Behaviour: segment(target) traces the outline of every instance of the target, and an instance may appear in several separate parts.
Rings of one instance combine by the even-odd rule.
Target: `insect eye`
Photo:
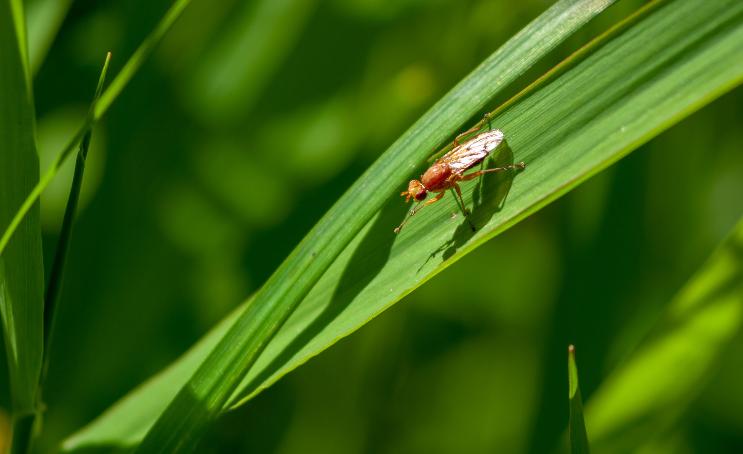
[[[415,194],[415,198],[417,201],[421,201],[427,198],[427,191],[423,190]]]

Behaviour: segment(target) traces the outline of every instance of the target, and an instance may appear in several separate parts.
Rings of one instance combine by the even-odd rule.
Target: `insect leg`
[[[455,198],[457,198],[457,202],[465,218],[468,222],[473,232],[477,230],[469,217],[469,212],[467,209],[462,196],[461,190],[459,186],[456,182],[453,182],[452,188],[455,190]]]
[[[466,136],[475,132],[479,131],[486,122],[487,122],[490,127],[490,121],[491,117],[490,113],[485,113],[482,119],[470,129],[457,135],[454,140],[453,143],[455,147],[459,145],[460,139]]]
[[[482,128],[485,123],[487,123],[489,129],[492,129],[492,126],[490,122],[492,117],[490,113],[485,113],[482,119],[478,123],[468,130],[457,135],[452,143],[435,152],[427,158],[427,162],[432,162],[439,158],[446,152],[460,145],[460,141],[463,137],[478,131]]]
[[[519,163],[506,166],[489,169],[481,170],[465,175],[460,178],[461,181],[467,181],[478,177],[484,174],[503,171],[507,170],[524,169],[526,166],[524,162],[519,162]]]
[[[424,202],[420,203],[410,210],[406,217],[398,227],[394,229],[394,233],[399,233],[402,228],[412,216],[414,216],[420,209],[424,207],[432,204],[440,200],[446,193],[442,191],[432,198]]]

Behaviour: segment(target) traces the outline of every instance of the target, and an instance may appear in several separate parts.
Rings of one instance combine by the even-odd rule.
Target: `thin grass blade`
[[[16,416],[36,412],[36,385],[40,371],[42,348],[43,271],[38,203],[29,207],[30,215],[19,224],[18,234],[0,257],[0,306],[11,381],[11,395]],[[23,10],[21,2],[16,0],[1,0],[0,5],[0,117],[0,224],[6,225],[25,196],[38,179],[38,157],[34,138],[35,128],[34,111],[27,54]]]
[[[39,204],[29,206],[29,214],[18,226],[18,234],[0,256],[0,309],[10,381],[10,394],[13,410],[13,438],[12,453],[26,453],[37,408],[36,386],[40,373],[42,356],[43,267],[39,218]],[[20,0],[0,0],[0,225],[6,225],[25,196],[39,178],[38,167],[39,163],[35,141],[35,118],[27,50],[24,10]]]
[[[78,150],[73,178],[61,228],[56,252],[50,273],[44,301],[44,345],[41,377],[40,378],[40,386],[42,390],[47,373],[55,322],[56,310],[63,281],[65,265],[71,237],[74,218],[76,213],[85,169],[85,165],[92,135],[93,128],[89,128],[83,137]],[[110,51],[106,56],[104,63],[97,85],[92,104],[93,106],[99,98],[105,81],[111,57]]]

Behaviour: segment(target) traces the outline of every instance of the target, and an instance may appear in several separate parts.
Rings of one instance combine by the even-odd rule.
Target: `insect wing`
[[[461,173],[482,161],[486,157],[503,141],[504,135],[501,130],[496,129],[483,133],[455,148],[442,157],[440,161],[447,163],[454,173]]]

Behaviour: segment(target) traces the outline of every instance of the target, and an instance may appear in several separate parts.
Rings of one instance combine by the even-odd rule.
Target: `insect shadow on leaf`
[[[514,177],[521,170],[508,170],[494,174],[480,175],[472,192],[472,206],[470,210],[469,219],[463,217],[462,221],[455,230],[451,238],[445,242],[432,252],[421,266],[418,271],[422,270],[427,263],[438,255],[442,254],[442,261],[451,258],[463,244],[470,240],[475,233],[471,227],[470,221],[479,229],[490,221],[495,214],[502,210],[511,187]],[[487,169],[499,167],[506,167],[514,164],[514,154],[505,139],[496,152],[490,155],[481,165],[480,169]]]

